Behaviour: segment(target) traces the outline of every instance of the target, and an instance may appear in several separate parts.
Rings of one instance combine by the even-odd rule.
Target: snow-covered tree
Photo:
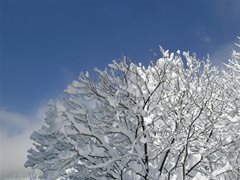
[[[226,148],[224,153],[226,154],[227,158],[232,160],[229,161],[235,173],[234,174],[231,179],[240,179],[240,124],[240,52],[238,51],[233,51],[232,56],[232,57],[225,66],[225,68],[223,72],[224,76],[223,77],[224,85],[226,100],[227,107],[226,108],[225,118],[227,122],[225,123],[224,130],[223,132],[225,137],[227,137],[227,138],[231,144]],[[239,49],[240,45],[236,44]]]
[[[232,106],[230,107],[229,108],[229,112],[232,116],[236,115],[240,116],[240,110],[239,112],[240,104],[240,54],[239,52],[234,50],[232,54],[232,58],[230,59],[229,60],[227,64],[225,64],[224,75],[225,84],[226,94],[228,97],[229,101],[230,101]],[[238,47],[239,49],[240,47],[240,45],[236,44]]]
[[[232,137],[238,136],[234,124],[229,122],[231,115],[227,114],[229,107],[225,93],[224,82],[217,69],[211,65],[209,60],[199,61],[195,55],[190,55],[187,51],[181,54],[179,50],[176,54],[161,49],[162,57],[153,62],[147,67],[140,64],[128,63],[125,57],[119,62],[113,61],[109,68],[103,71],[96,69],[98,80],[91,80],[88,73],[81,73],[79,80],[73,82],[66,90],[67,96],[63,99],[51,102],[45,120],[46,124],[38,131],[34,132],[31,137],[34,141],[35,148],[29,150],[28,159],[24,166],[42,170],[42,179],[165,179],[219,179],[236,178],[239,172],[238,154],[233,154],[239,151],[236,140]]]

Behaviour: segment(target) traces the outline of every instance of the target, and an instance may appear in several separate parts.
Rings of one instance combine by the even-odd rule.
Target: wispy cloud
[[[213,40],[211,40],[210,36],[205,35],[204,37],[203,35],[203,41],[207,43],[209,43]]]
[[[0,124],[1,122],[0,131],[0,145],[1,143],[0,150],[0,179],[6,177],[19,177],[28,174],[29,170],[24,167],[24,162],[26,161],[27,151],[31,146],[32,143],[30,139],[30,136],[33,131],[39,129],[43,122],[44,116],[48,105],[44,105],[39,107],[33,115],[26,116],[22,114],[15,112],[11,112],[4,109],[0,108]]]
[[[196,35],[200,41],[204,42],[205,43],[211,43],[212,41],[211,37],[208,35],[208,32],[206,26],[203,25],[201,26],[196,29],[195,30]]]
[[[234,42],[228,42],[230,43],[226,43],[218,46],[218,47],[214,52],[210,54],[210,59],[211,59],[213,64],[218,66],[222,66],[224,62],[225,63],[229,61],[227,60],[230,59],[234,48]]]
[[[240,38],[236,37],[234,40],[224,44],[218,45],[215,51],[210,54],[210,59],[212,60],[213,64],[219,66],[223,66],[223,63],[227,63],[230,58],[231,60],[232,54],[234,50],[239,51],[240,47],[238,44],[240,44]]]

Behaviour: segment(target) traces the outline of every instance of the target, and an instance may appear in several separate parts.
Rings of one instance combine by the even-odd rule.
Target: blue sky
[[[0,63],[0,111],[2,128],[6,133],[4,137],[22,131],[24,139],[30,131],[25,129],[36,126],[28,124],[38,121],[46,108],[47,101],[52,98],[58,98],[63,95],[63,91],[70,82],[78,77],[80,71],[86,71],[92,72],[93,67],[104,68],[114,59],[118,59],[125,55],[137,62],[147,63],[154,58],[152,51],[158,52],[159,45],[172,51],[181,50],[196,52],[199,58],[209,53],[215,63],[219,63],[231,53],[233,43],[237,41],[236,37],[240,35],[240,0],[127,0],[44,0],[0,0],[1,21],[0,32],[0,48],[1,52]]]
[[[80,71],[91,70],[95,67],[103,68],[114,59],[125,55],[137,61],[146,62],[154,59],[150,48],[158,52],[158,44],[173,51],[178,49],[196,52],[200,57],[213,53],[222,45],[233,42],[240,33],[240,21],[237,4],[237,0],[203,0],[199,1],[183,0],[153,0],[137,1],[129,0],[115,1],[73,0],[69,1],[57,0],[1,0],[2,21],[1,32],[2,37],[1,44],[2,48],[1,69],[1,107],[13,111],[28,113],[35,107],[51,98],[61,95],[68,83],[77,78]]]

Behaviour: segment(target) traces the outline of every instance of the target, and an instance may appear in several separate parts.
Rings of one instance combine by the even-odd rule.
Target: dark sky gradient
[[[0,42],[1,53],[0,72],[1,81],[0,88],[1,97],[0,102],[0,107],[12,111],[28,114],[35,108],[49,99],[62,96],[63,91],[70,82],[78,77],[79,72],[88,70],[91,74],[93,67],[104,68],[113,60],[125,55],[137,62],[141,62],[145,64],[154,59],[151,49],[157,52],[160,45],[172,51],[181,50],[196,52],[200,58],[208,53],[213,56],[216,51],[236,41],[236,37],[240,35],[240,0],[200,0],[196,1],[190,0],[127,0],[50,0],[0,0],[1,21],[0,32],[1,37]]]

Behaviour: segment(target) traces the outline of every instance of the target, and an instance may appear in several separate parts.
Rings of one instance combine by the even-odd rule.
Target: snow
[[[77,175],[87,170],[83,178],[87,178],[92,175],[106,179],[105,173],[110,172],[119,177],[119,172],[124,169],[123,173],[127,180],[130,175],[137,179],[141,176],[145,176],[147,165],[144,158],[149,157],[149,179],[159,176],[159,166],[163,165],[163,170],[160,179],[168,176],[167,172],[172,171],[171,179],[179,179],[183,178],[182,170],[183,166],[188,170],[193,169],[190,173],[194,176],[193,180],[204,180],[209,179],[208,175],[215,177],[238,167],[239,157],[232,155],[239,153],[239,116],[234,110],[239,108],[238,102],[239,94],[225,93],[226,89],[232,92],[238,82],[235,77],[239,77],[240,67],[235,60],[226,67],[233,66],[230,73],[225,73],[224,78],[220,77],[218,71],[210,65],[208,61],[203,63],[188,52],[182,52],[187,62],[187,69],[185,66],[179,51],[175,54],[161,48],[162,56],[153,63],[146,69],[140,64],[127,64],[125,59],[118,63],[115,61],[110,65],[111,71],[96,69],[99,81],[95,82],[90,79],[88,73],[81,73],[79,80],[72,83],[67,91],[71,96],[53,103],[46,118],[46,124],[42,130],[34,132],[31,137],[35,142],[35,149],[29,151],[28,162],[24,165],[32,167],[37,166],[40,170],[44,170],[44,177],[60,176],[58,169],[78,169]],[[80,160],[80,164],[71,163],[66,167],[62,167],[64,162],[70,161],[75,157]],[[217,162],[215,157],[223,157]],[[227,84],[224,88],[218,84]],[[237,75],[232,77],[233,70]]]
[[[113,127],[116,128],[118,126],[119,122],[117,121],[116,120],[113,124]]]
[[[225,166],[219,169],[216,170],[211,174],[215,177],[221,174],[230,170],[232,170],[232,167],[228,161]]]
[[[191,180],[209,180],[209,178],[203,175],[199,172],[194,176],[195,177]]]
[[[234,117],[228,116],[230,115],[225,114],[226,118],[230,121],[232,122],[236,122],[240,121],[240,117],[236,116]]]
[[[163,69],[166,62],[165,59],[161,58],[157,61],[157,63],[158,67],[162,69]]]
[[[142,117],[147,117],[147,111],[142,109],[138,109],[137,113],[138,112]]]
[[[109,136],[104,136],[104,138],[105,142],[109,144],[109,140],[111,140],[107,137]]]
[[[118,99],[114,97],[109,96],[108,95],[107,100],[112,107],[117,107],[118,103]]]
[[[150,116],[146,116],[148,117],[144,117],[144,121],[146,126],[152,123],[153,121],[152,117]]]
[[[148,139],[144,137],[143,136],[140,140],[140,142],[144,143],[143,144],[148,142]]]

